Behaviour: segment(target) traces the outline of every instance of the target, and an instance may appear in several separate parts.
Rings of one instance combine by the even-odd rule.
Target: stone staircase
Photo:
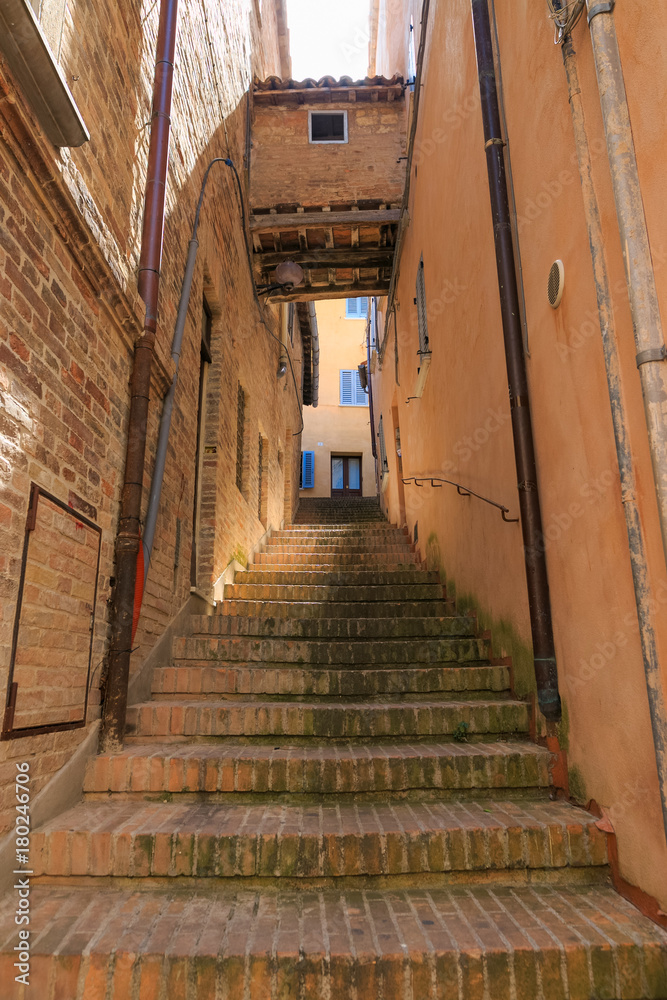
[[[422,569],[405,533],[386,524],[375,501],[303,501],[295,526],[277,533],[226,594],[221,614],[193,617],[190,633],[174,640],[172,660],[154,672],[152,701],[130,707],[124,752],[94,759],[86,776],[84,802],[33,834],[31,852],[35,872],[31,898],[31,986],[14,984],[14,899],[4,904],[0,974],[4,996],[44,1000],[530,1000],[667,998],[667,936],[610,888],[606,838],[588,813],[549,796],[549,753],[528,740],[529,706],[511,695],[509,667],[493,663],[472,618],[456,616],[436,575]]]

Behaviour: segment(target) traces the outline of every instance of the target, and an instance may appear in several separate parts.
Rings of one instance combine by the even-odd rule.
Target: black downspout
[[[371,372],[371,360],[370,337],[371,325],[373,324],[375,316],[375,308],[373,307],[371,311],[372,312],[367,329],[366,345],[367,349],[367,377],[369,401],[370,427],[372,450],[373,457],[377,459],[377,450],[375,436],[375,426],[372,385]]]
[[[506,173],[488,5],[488,0],[471,0],[475,43],[493,224],[515,456],[516,463],[535,669],[539,707],[548,721],[559,721],[561,713],[548,581],[539,497],[527,375],[525,362]]]

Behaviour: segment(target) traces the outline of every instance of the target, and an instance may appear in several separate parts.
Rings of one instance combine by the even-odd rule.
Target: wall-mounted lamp
[[[286,373],[287,369],[287,360],[285,357],[281,357],[279,361],[276,373],[276,377],[279,379],[283,377]]]
[[[275,269],[274,275],[275,279],[274,283],[257,287],[258,294],[268,294],[279,289],[289,293],[295,286],[299,286],[304,281],[304,273],[302,268],[293,261],[289,260],[280,263]]]

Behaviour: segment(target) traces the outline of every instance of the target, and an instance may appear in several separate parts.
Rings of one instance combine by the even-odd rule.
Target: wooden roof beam
[[[284,261],[290,260],[303,266],[309,265],[312,269],[318,265],[323,267],[352,268],[363,268],[392,267],[394,248],[370,247],[359,247],[357,248],[309,249],[299,251],[267,252],[254,254],[253,262],[257,268],[270,269],[277,266]]]
[[[249,224],[250,232],[259,232],[286,231],[290,229],[323,228],[334,226],[346,226],[399,224],[401,209],[386,209],[384,210],[361,210],[345,212],[325,212],[290,214],[273,213],[251,217]]]

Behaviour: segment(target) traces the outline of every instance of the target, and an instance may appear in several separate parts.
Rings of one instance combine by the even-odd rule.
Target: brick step
[[[253,569],[259,565],[272,565],[304,567],[308,569],[324,569],[341,570],[347,567],[358,568],[376,568],[382,570],[409,569],[413,566],[422,567],[416,553],[408,551],[383,555],[371,552],[360,552],[356,553],[342,552],[336,554],[328,553],[316,554],[312,552],[284,552],[275,550],[256,553],[253,558]]]
[[[343,539],[338,541],[322,540],[309,542],[295,539],[280,541],[269,540],[262,551],[270,554],[277,553],[289,553],[310,555],[315,558],[319,555],[356,554],[384,556],[396,556],[413,554],[406,542],[393,542],[381,540],[375,541],[371,539],[362,537],[354,541]]]
[[[8,1000],[33,995],[40,1000],[63,1000],[75,997],[126,1000],[130,996],[184,998],[188,982],[197,1000],[309,997],[402,1000],[533,1000],[588,1000],[592,997],[659,999],[667,996],[667,934],[611,889],[601,885],[571,887],[511,885],[376,890],[236,890],[209,884],[209,889],[112,889],[34,886],[31,895],[31,991],[14,982],[17,934],[14,918],[15,900],[8,897],[0,913],[0,972]]]
[[[394,571],[377,568],[373,570],[350,571],[311,569],[297,569],[291,566],[281,570],[269,564],[261,564],[243,573],[236,573],[235,584],[252,584],[294,586],[375,586],[380,585],[405,586],[435,584],[441,587],[438,573],[424,571],[415,565],[411,569]]]
[[[378,525],[332,525],[324,526],[302,525],[274,531],[270,537],[274,539],[287,538],[301,538],[305,537],[320,538],[328,537],[339,538],[353,538],[381,537],[394,538],[404,542],[410,540],[410,535],[406,528],[398,528],[386,523]]]
[[[530,712],[528,703],[512,700],[479,700],[404,702],[347,702],[231,701],[191,701],[183,700],[140,703],[127,708],[127,738],[164,737],[179,738],[243,736],[248,737],[274,736],[340,739],[453,736],[465,723],[469,737],[529,732]]]
[[[326,601],[330,600],[344,602],[399,601],[403,598],[408,601],[442,599],[442,586],[438,584],[426,584],[416,583],[399,586],[383,585],[371,586],[284,586],[269,584],[255,584],[235,583],[225,587],[225,599],[265,600],[304,601]]]
[[[431,600],[404,602],[375,601],[371,603],[359,602],[351,603],[327,601],[296,602],[276,601],[225,600],[219,605],[221,617],[255,617],[311,619],[315,618],[342,619],[380,619],[385,620],[432,616],[440,618],[450,616],[453,610],[451,603],[440,600]],[[212,620],[218,616],[211,616]]]
[[[303,529],[299,531],[288,531],[274,532],[264,543],[265,547],[278,546],[297,546],[312,547],[316,549],[328,546],[344,549],[348,547],[356,549],[383,547],[387,546],[391,548],[397,547],[412,551],[412,544],[410,536],[405,533],[390,529],[377,530],[373,529],[361,530],[353,532],[334,529],[327,532]]]
[[[15,983],[17,929],[14,920],[15,899],[8,896],[0,912],[0,972],[7,1000],[31,995],[42,1000],[164,998],[285,1000],[298,997],[404,1000],[533,1000],[588,1000],[593,997],[659,1000],[667,996],[667,934],[609,887],[599,886],[484,885],[446,888],[305,890],[237,890],[208,883],[208,890],[34,886],[31,895],[31,989]]]
[[[172,644],[172,657],[177,660],[188,659],[214,661],[257,663],[269,662],[277,663],[325,665],[340,664],[362,665],[403,663],[408,664],[476,663],[488,659],[490,640],[474,637],[370,640],[358,639],[350,640],[262,638],[238,636],[225,636],[175,637]]]
[[[220,635],[280,636],[294,638],[348,639],[369,637],[378,638],[424,637],[433,636],[471,636],[476,633],[476,618],[461,616],[415,617],[383,620],[357,617],[352,618],[324,617],[313,619],[301,619],[293,617],[275,620],[262,616],[249,617],[239,620],[238,616],[217,613],[209,616],[192,616],[189,636]]]
[[[597,829],[594,816],[565,802],[536,801],[393,803],[311,805],[226,803],[147,803],[115,799],[111,801],[84,801],[31,834],[34,876],[199,877],[327,878],[470,872],[503,873],[507,870],[529,869],[537,880],[541,869],[599,867],[608,864],[606,834]]]
[[[459,695],[464,692],[467,697],[488,697],[510,693],[509,669],[504,666],[428,667],[410,669],[387,667],[381,669],[311,668],[274,664],[257,667],[234,664],[212,666],[206,662],[189,661],[154,669],[151,695],[155,698],[176,695],[203,697],[262,695],[298,697],[327,697],[331,698],[384,697],[390,695]]]
[[[101,755],[89,762],[83,790],[87,793],[144,794],[165,792],[177,796],[181,794],[226,793],[337,795],[437,790],[441,794],[474,790],[478,794],[485,790],[497,795],[503,790],[548,788],[550,753],[535,744],[511,740],[487,743],[341,744],[272,746],[227,742],[223,744],[133,744],[115,756]]]

